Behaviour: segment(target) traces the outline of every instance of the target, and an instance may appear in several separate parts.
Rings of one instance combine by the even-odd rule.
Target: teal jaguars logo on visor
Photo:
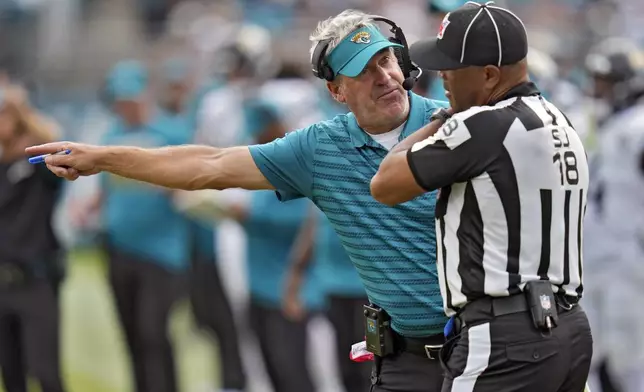
[[[389,41],[376,26],[368,26],[355,30],[346,37],[332,50],[327,59],[328,63],[336,76],[340,74],[350,77],[355,77],[359,75],[370,60],[375,54],[388,47],[401,47],[403,46]]]

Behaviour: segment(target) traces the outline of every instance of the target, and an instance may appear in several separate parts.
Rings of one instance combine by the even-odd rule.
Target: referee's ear
[[[501,82],[502,73],[501,69],[495,66],[489,65],[484,67],[483,66],[484,88],[488,91],[494,91]]]

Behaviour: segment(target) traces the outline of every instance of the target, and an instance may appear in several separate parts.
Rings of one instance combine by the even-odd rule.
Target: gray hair
[[[328,19],[318,23],[317,27],[309,38],[312,43],[310,50],[311,59],[318,43],[323,40],[332,39],[327,48],[326,54],[331,52],[345,37],[358,28],[376,26],[373,20],[373,16],[357,10],[349,9],[337,15]]]

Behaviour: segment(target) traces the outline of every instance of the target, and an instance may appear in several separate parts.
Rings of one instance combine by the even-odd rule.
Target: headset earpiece
[[[405,78],[409,77],[409,73],[407,69],[407,65],[404,62],[402,53],[403,49],[399,47],[393,47],[394,54],[402,71]],[[394,43],[398,43],[393,39],[389,40]]]
[[[329,81],[333,81],[335,77],[333,71],[326,61],[326,52],[329,45],[332,40],[331,39],[327,39],[321,41],[317,44],[311,57],[312,73],[317,77]]]
[[[333,81],[335,78],[334,72],[328,64],[324,58],[322,61],[322,69],[321,67],[322,73],[322,77],[327,81]]]

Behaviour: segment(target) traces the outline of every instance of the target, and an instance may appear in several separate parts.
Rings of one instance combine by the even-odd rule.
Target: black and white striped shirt
[[[409,165],[419,185],[428,191],[440,189],[436,209],[437,264],[444,305],[448,315],[475,299],[485,296],[504,296],[519,293],[527,281],[549,279],[556,291],[580,297],[582,293],[582,222],[585,210],[589,176],[585,151],[578,135],[563,113],[541,96],[534,83],[524,83],[514,88],[504,98],[489,106],[474,107],[455,115],[433,136],[414,145],[408,154]]]

